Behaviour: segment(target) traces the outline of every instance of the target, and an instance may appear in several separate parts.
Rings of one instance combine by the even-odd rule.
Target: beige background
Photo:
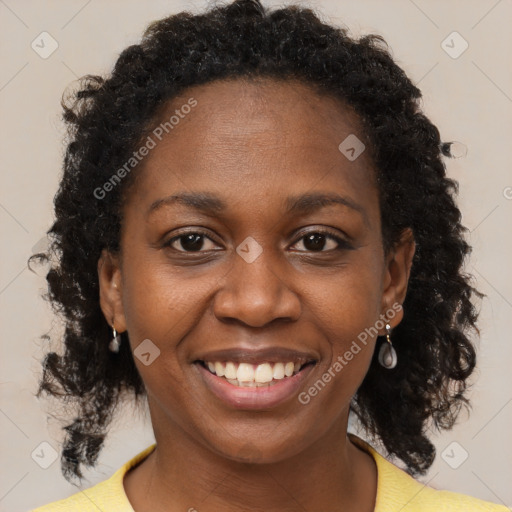
[[[354,35],[370,32],[381,33],[388,42],[397,61],[424,93],[424,109],[439,128],[443,141],[458,140],[467,147],[467,156],[447,162],[449,175],[460,181],[460,205],[474,251],[467,270],[475,275],[477,285],[487,296],[482,305],[478,378],[472,390],[473,414],[451,431],[435,437],[438,453],[437,460],[423,481],[436,488],[444,488],[512,506],[512,443],[511,438],[512,397],[510,320],[512,311],[511,243],[512,175],[510,168],[510,146],[512,138],[512,69],[510,65],[512,4],[511,0],[435,0],[353,1],[317,0],[300,3],[320,9],[326,22],[347,24]],[[43,278],[26,270],[26,260],[47,231],[52,219],[52,200],[58,183],[63,148],[59,100],[64,87],[80,75],[108,72],[122,48],[137,41],[144,27],[152,20],[187,8],[193,12],[204,9],[208,2],[109,0],[26,1],[0,0],[1,39],[0,100],[2,130],[0,140],[1,168],[0,211],[2,250],[0,285],[1,340],[2,344],[0,424],[2,455],[0,486],[0,511],[22,512],[78,491],[61,477],[59,459],[43,470],[30,456],[44,441],[58,451],[61,434],[57,423],[45,414],[51,403],[34,399],[43,354],[39,337],[56,323],[48,306],[39,296],[46,285]],[[96,469],[88,472],[83,489],[110,476],[119,466],[154,441],[149,420],[133,416],[129,407],[116,419]],[[43,30],[49,32],[60,46],[48,59],[42,59],[31,47],[31,43]],[[455,30],[470,44],[467,50],[455,60],[446,53],[440,43]],[[467,451],[468,457],[456,470],[451,467],[461,461]],[[461,40],[454,40],[454,49],[460,48]],[[280,3],[268,1],[264,5],[273,6]],[[52,450],[43,445],[46,455]]]

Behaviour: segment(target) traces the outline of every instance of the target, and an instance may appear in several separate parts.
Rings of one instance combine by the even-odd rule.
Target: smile
[[[255,364],[245,363],[239,363],[230,361],[226,362],[212,362],[208,361],[203,363],[204,365],[212,374],[222,378],[234,386],[243,387],[264,387],[274,385],[279,381],[297,374],[307,363],[303,364],[291,361],[285,363],[283,362]]]
[[[267,409],[275,407],[292,398],[298,393],[303,382],[315,365],[316,361],[287,361],[248,363],[232,361],[196,361],[195,367],[199,369],[200,376],[209,391],[223,403],[231,408],[248,410]]]

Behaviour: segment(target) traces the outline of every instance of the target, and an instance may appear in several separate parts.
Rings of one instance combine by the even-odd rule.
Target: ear
[[[122,288],[121,271],[118,256],[114,255],[104,248],[98,261],[98,268],[100,306],[107,322],[112,327],[113,323],[117,331],[123,333],[126,329],[126,323],[122,301]]]
[[[402,305],[405,300],[409,277],[416,246],[411,228],[407,228],[402,233],[399,241],[389,252],[386,258],[386,262],[383,279],[383,289],[381,318],[389,317],[389,323],[392,328],[396,327],[401,321],[403,317],[403,310]],[[393,311],[393,315],[389,315],[389,311]]]

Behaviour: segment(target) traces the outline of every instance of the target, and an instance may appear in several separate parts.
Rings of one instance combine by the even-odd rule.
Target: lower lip
[[[269,386],[263,387],[240,387],[231,384],[224,379],[213,374],[207,369],[199,363],[196,364],[204,381],[213,394],[233,408],[251,410],[264,409],[274,407],[280,404],[296,394],[302,383],[315,365],[308,365],[296,374],[290,377],[286,377]]]

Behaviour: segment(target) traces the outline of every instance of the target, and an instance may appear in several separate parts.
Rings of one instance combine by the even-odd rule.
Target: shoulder
[[[510,512],[508,508],[502,505],[482,500],[466,495],[449,491],[437,490],[421,484],[417,481],[418,489],[415,495],[408,497],[406,502],[401,510],[404,512],[435,512],[439,511],[446,512]]]
[[[428,512],[433,511],[460,512],[510,512],[508,507],[494,503],[482,500],[466,495],[448,491],[437,490],[426,487],[427,491],[423,497],[414,498],[408,506],[404,507],[404,512]]]
[[[98,512],[98,510],[112,512],[134,512],[124,490],[123,481],[125,474],[134,466],[140,462],[152,452],[157,444],[153,444],[128,461],[109,478],[85,490],[81,490],[67,498],[47,504],[32,510],[29,512]]]
[[[391,463],[366,442],[350,433],[350,440],[359,447],[372,455],[376,463],[378,475],[377,494],[375,512],[390,512],[398,510],[402,512],[511,512],[507,507],[475,498],[470,496],[449,491],[434,489],[416,480],[404,471]]]

